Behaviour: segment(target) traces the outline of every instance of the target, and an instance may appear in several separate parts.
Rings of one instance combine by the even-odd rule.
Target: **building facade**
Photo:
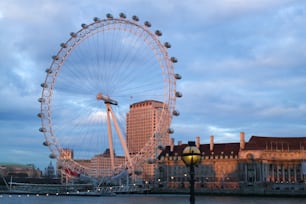
[[[42,172],[38,169],[35,168],[34,165],[30,164],[29,165],[15,164],[0,164],[0,176],[7,177],[22,178],[39,178],[42,176]]]
[[[110,159],[110,152],[107,148],[103,154],[95,155],[90,161],[90,165],[91,169],[90,176],[97,177],[113,176],[114,175],[114,171],[111,167]],[[114,162],[115,166],[119,166],[125,162],[125,157],[123,156],[116,156],[115,154],[114,158]]]
[[[151,138],[152,139],[154,134],[160,130],[158,128],[168,129],[160,126],[161,124],[166,127],[169,127],[169,123],[168,117],[160,117],[163,116],[168,116],[167,111],[162,102],[151,100],[147,100],[130,105],[130,109],[127,114],[126,135],[128,149],[132,157],[137,154],[139,154]],[[158,145],[165,146],[170,144],[170,138],[168,132],[162,135],[164,136],[160,137],[159,141],[155,141],[148,147],[147,147],[146,151],[156,152],[158,150],[155,149]],[[154,178],[154,170],[155,166],[151,164],[145,163],[142,170],[142,178]],[[153,138],[158,138],[157,136]],[[162,122],[159,120],[163,120]]]
[[[306,190],[305,181],[306,177],[306,153],[305,149],[306,145],[306,137],[285,137],[272,137],[252,136],[248,142],[245,142],[244,133],[240,132],[240,142],[236,143],[226,143],[214,144],[214,136],[210,136],[210,144],[199,144],[200,139],[196,138],[196,144],[201,152],[201,161],[195,169],[195,186],[197,192],[214,191],[223,190],[242,192],[246,189],[259,189],[265,191],[279,189]],[[189,175],[188,170],[181,158],[182,151],[188,145],[184,144],[176,145],[172,143],[159,156],[158,166],[156,170],[154,185],[157,189],[169,191],[185,191],[189,185]]]
[[[264,182],[281,183],[304,183],[305,179],[305,165],[306,153],[305,149],[306,145],[306,138],[302,138],[292,137],[288,138],[274,137],[264,137],[252,136],[249,141],[245,146],[240,152],[239,157],[240,161],[244,164],[244,174],[243,181],[251,184]]]

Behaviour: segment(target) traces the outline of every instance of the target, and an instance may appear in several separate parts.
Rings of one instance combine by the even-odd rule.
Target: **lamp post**
[[[182,159],[187,167],[189,167],[190,171],[190,204],[195,204],[194,185],[194,174],[195,176],[194,167],[197,163],[198,164],[201,158],[200,150],[197,148],[194,141],[190,141],[189,140],[188,145],[183,151],[182,155]]]

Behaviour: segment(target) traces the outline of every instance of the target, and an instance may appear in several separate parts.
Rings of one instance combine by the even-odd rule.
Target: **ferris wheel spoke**
[[[99,177],[108,175],[116,170],[125,168],[134,169],[149,157],[154,155],[157,148],[152,146],[158,138],[162,142],[169,136],[167,132],[172,118],[171,114],[175,107],[176,82],[174,76],[173,64],[176,60],[169,57],[166,49],[170,47],[170,43],[162,44],[159,40],[160,32],[151,33],[149,23],[140,24],[135,16],[130,21],[120,14],[120,18],[114,18],[110,16],[102,20],[95,18],[94,22],[87,25],[83,24],[79,31],[70,33],[70,37],[66,42],[61,44],[61,48],[53,58],[44,83],[42,83],[41,110],[39,114],[42,126],[40,130],[45,136],[45,143],[52,153],[52,157],[56,157],[62,164],[71,169],[84,172],[89,175]],[[127,114],[132,104],[149,100],[158,102],[163,105],[157,115],[155,132],[149,135],[148,142],[138,152],[130,154],[126,144]],[[72,149],[74,157],[62,159],[61,155],[65,149]],[[104,164],[103,157],[111,155],[110,164]],[[95,159],[96,164],[88,165],[84,161]]]

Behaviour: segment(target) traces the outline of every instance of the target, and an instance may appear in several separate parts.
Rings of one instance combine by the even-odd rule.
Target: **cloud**
[[[102,123],[106,123],[107,121],[107,113],[105,111],[97,110],[93,110],[88,116],[84,116],[81,118],[79,118],[77,124],[84,125],[89,125],[98,124],[102,122]]]
[[[209,135],[215,135],[215,142],[239,141],[239,131],[245,131],[247,135],[288,136],[305,136],[305,92],[303,88],[306,84],[305,76],[306,54],[306,32],[304,28],[306,21],[306,6],[303,1],[287,0],[272,1],[268,0],[251,0],[247,1],[237,0],[203,1],[199,0],[183,1],[150,1],[144,2],[140,0],[119,1],[107,0],[102,4],[98,1],[73,1],[33,0],[29,1],[12,0],[0,2],[0,42],[1,47],[0,54],[0,136],[3,141],[0,146],[3,155],[13,161],[25,161],[31,159],[44,164],[43,160],[48,160],[49,150],[41,145],[44,139],[37,130],[40,126],[40,122],[36,115],[40,108],[37,98],[42,94],[40,85],[46,77],[45,69],[51,65],[51,57],[60,49],[59,44],[68,40],[70,31],[79,31],[81,23],[91,23],[94,16],[105,18],[105,13],[111,13],[115,16],[124,11],[129,19],[133,15],[138,15],[141,22],[148,20],[152,23],[151,31],[159,29],[164,33],[159,39],[163,42],[168,41],[173,45],[168,55],[177,57],[179,61],[175,66],[175,72],[182,74],[183,79],[177,83],[177,90],[183,91],[183,98],[177,100],[177,108],[181,112],[181,116],[173,119],[174,137],[185,142],[200,134],[202,142],[209,143]],[[85,100],[76,101],[71,97],[69,112],[84,114],[95,121],[106,117],[102,110],[90,110],[92,104]],[[90,111],[78,112],[73,109],[82,109],[85,105]],[[32,152],[39,152],[35,158]],[[81,121],[90,123],[89,119]],[[60,113],[68,115],[68,111]],[[125,45],[130,45],[127,39]]]

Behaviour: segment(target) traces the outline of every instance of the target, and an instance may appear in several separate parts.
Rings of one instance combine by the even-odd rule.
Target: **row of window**
[[[211,155],[209,156],[201,156],[201,160],[205,160],[218,159],[238,159],[238,155]],[[161,156],[160,160],[163,161],[168,161],[166,160],[172,161],[176,161],[181,160],[181,156]]]

